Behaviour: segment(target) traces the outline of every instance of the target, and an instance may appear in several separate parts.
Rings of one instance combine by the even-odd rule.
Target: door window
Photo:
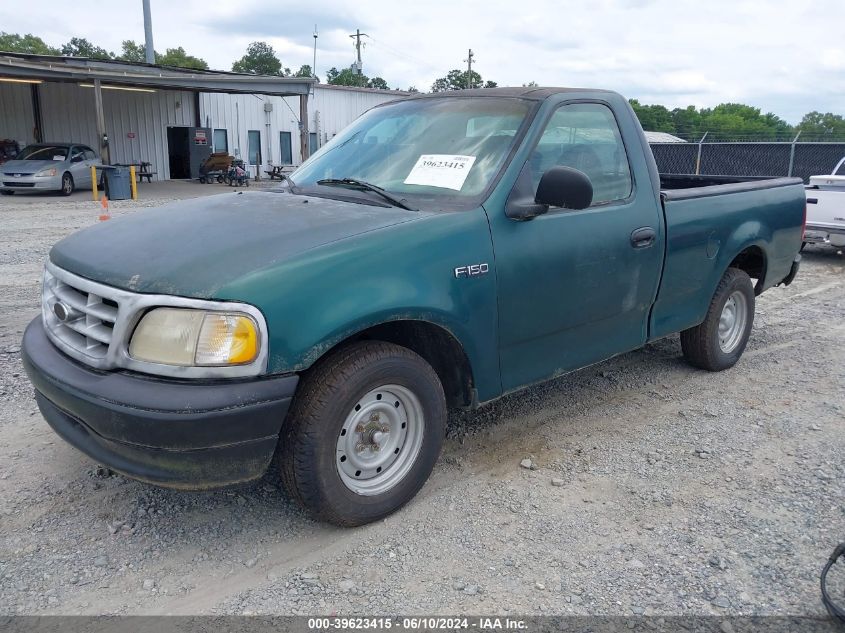
[[[91,149],[85,146],[84,151],[84,155],[86,160],[92,160],[96,159],[96,155],[94,151]]]
[[[592,103],[579,103],[562,106],[553,114],[529,161],[530,169],[535,189],[545,171],[554,166],[565,166],[580,170],[590,178],[593,186],[593,206],[628,198],[632,192],[632,179],[626,152],[616,120],[610,108],[602,104]]]
[[[282,131],[280,134],[280,164],[285,165],[293,165],[292,152],[292,139],[291,132],[287,131]]]
[[[248,164],[253,165],[261,165],[260,135],[260,131],[256,130],[248,130]]]

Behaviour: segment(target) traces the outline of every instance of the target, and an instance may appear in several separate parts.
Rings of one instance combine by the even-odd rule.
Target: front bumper
[[[61,175],[45,177],[26,176],[14,177],[7,174],[0,174],[0,189],[19,191],[34,191],[57,190],[61,189]]]
[[[276,449],[280,431],[298,382],[298,376],[292,375],[235,381],[206,382],[155,378],[127,372],[104,372],[91,369],[67,357],[48,340],[40,317],[31,322],[25,332],[22,345],[24,367],[34,387],[37,404],[47,422],[65,440],[99,463],[130,477],[163,486],[187,489],[206,489],[239,483],[261,477],[266,470]]]

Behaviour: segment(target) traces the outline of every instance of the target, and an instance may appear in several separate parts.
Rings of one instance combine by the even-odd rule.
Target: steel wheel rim
[[[68,194],[72,193],[72,187],[71,180],[69,176],[66,176],[62,178],[63,191]]]
[[[373,496],[389,491],[402,481],[415,463],[421,447],[425,428],[423,410],[419,398],[408,388],[393,384],[376,387],[359,398],[346,418],[337,438],[335,462],[339,476],[346,487],[354,493],[365,496]]]
[[[744,293],[735,290],[728,298],[724,305],[718,324],[718,332],[720,349],[725,353],[730,353],[736,349],[742,339],[746,326],[748,315],[748,303]]]

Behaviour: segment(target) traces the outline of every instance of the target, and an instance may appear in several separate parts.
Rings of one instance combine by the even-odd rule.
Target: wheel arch
[[[386,321],[361,329],[328,346],[324,346],[316,354],[312,354],[312,362],[306,372],[310,370],[329,354],[353,343],[368,340],[389,342],[406,348],[416,353],[431,365],[443,385],[447,404],[454,407],[467,407],[474,406],[476,402],[475,381],[471,362],[464,346],[455,334],[443,325],[420,319],[401,318]]]
[[[768,264],[768,258],[765,250],[760,244],[751,244],[744,247],[728,264],[726,268],[736,268],[745,272],[752,278],[757,280],[755,287],[755,295],[759,295],[763,292],[766,276]]]

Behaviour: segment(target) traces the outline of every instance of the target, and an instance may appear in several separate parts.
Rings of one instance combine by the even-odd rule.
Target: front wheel
[[[720,371],[732,367],[740,358],[747,344],[753,324],[755,308],[755,298],[753,285],[747,273],[735,268],[729,268],[723,276],[712,299],[705,319],[700,325],[681,332],[680,338],[683,354],[689,363],[699,368],[711,371]]]
[[[68,196],[72,194],[74,189],[74,182],[72,177],[70,173],[64,173],[62,177],[61,182],[60,194],[63,196]]]
[[[281,466],[283,481],[291,496],[320,518],[340,526],[357,526],[383,518],[401,507],[417,494],[428,478],[440,453],[445,433],[446,405],[442,385],[432,367],[413,351],[390,343],[366,340],[341,349],[318,363],[302,381],[280,439]]]

